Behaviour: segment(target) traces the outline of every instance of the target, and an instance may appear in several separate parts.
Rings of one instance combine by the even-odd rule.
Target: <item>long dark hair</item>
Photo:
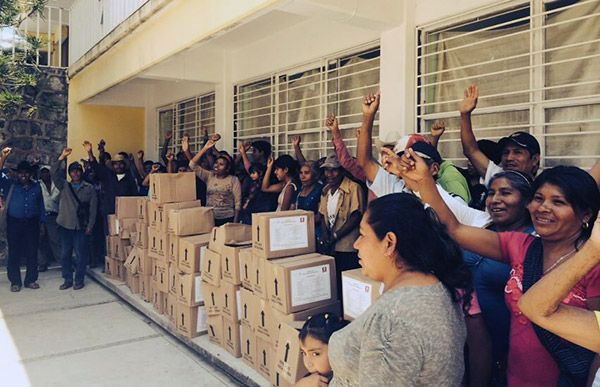
[[[343,328],[346,324],[340,317],[335,314],[329,313],[321,313],[310,317],[309,317],[304,324],[299,334],[300,341],[302,342],[309,336],[327,345],[331,336],[331,335],[337,331]]]
[[[397,264],[405,266],[410,271],[436,275],[449,292],[453,301],[463,300],[463,311],[467,311],[470,304],[472,289],[472,280],[470,271],[463,260],[462,251],[457,243],[449,236],[444,225],[440,223],[433,209],[423,204],[418,198],[413,195],[405,193],[397,193],[383,196],[371,202],[367,210],[367,221],[374,231],[378,239],[382,240],[388,232],[395,233],[397,240],[396,250],[398,254]]]
[[[591,212],[591,217],[588,222],[588,227],[582,227],[582,233],[576,242],[576,246],[585,241],[590,237],[593,225],[597,217],[600,206],[600,191],[596,182],[586,171],[574,166],[556,166],[542,172],[534,181],[532,187],[533,192],[537,192],[544,184],[550,184],[559,188],[562,192],[576,214],[581,217],[587,211]]]
[[[288,175],[293,179],[298,176],[299,166],[298,162],[289,155],[281,155],[275,160],[273,165],[274,169],[278,168],[283,169],[288,169]]]

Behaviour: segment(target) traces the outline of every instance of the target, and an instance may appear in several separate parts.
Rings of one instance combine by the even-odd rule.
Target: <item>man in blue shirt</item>
[[[39,243],[40,225],[45,219],[45,210],[42,191],[39,183],[32,180],[33,168],[27,161],[21,161],[15,170],[16,178],[9,178],[5,176],[0,176],[0,187],[5,194],[7,210],[7,227],[8,259],[7,270],[12,292],[19,292],[23,284],[20,271],[20,259],[25,257],[27,269],[24,281],[24,286],[31,289],[39,289],[38,280],[37,252]],[[4,148],[0,156],[0,169],[3,168],[5,162],[11,152],[11,148]]]

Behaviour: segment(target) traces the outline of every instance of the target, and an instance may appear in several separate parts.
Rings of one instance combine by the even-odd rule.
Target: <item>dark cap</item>
[[[414,152],[423,158],[430,159],[437,163],[442,163],[442,157],[434,146],[426,142],[418,141],[413,144],[410,148],[412,148]],[[403,150],[397,154],[400,156],[405,152]]]
[[[508,143],[512,143],[529,151],[533,155],[540,154],[540,147],[539,143],[535,137],[528,133],[522,131],[518,131],[513,133],[507,137],[501,138],[498,143],[500,148],[503,149]]]
[[[325,160],[321,165],[320,168],[340,168],[341,166],[337,157],[337,154],[334,152],[330,152],[330,153]]]
[[[33,167],[30,163],[25,160],[24,160],[20,162],[19,163],[16,168],[12,169],[16,172],[26,172],[31,174],[34,172],[34,168]]]
[[[68,167],[68,171],[69,173],[75,170],[79,170],[79,171],[83,172],[83,168],[81,164],[78,162],[72,162]]]

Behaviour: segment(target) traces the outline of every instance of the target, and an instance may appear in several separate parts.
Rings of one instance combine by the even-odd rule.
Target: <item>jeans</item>
[[[38,262],[40,266],[47,266],[52,261],[59,263],[61,255],[59,225],[56,223],[57,213],[47,213],[46,216],[45,223],[40,226],[44,230],[44,234],[40,240],[38,255]]]
[[[62,254],[62,276],[65,282],[73,283],[73,260],[72,258],[73,250],[75,250],[75,284],[83,284],[86,272],[86,268],[89,260],[89,236],[85,234],[85,230],[69,230],[62,227],[60,229],[61,234]]]
[[[20,270],[20,262],[21,258],[25,258],[27,269],[24,281],[26,286],[38,280],[38,271],[37,254],[39,242],[40,226],[40,221],[38,217],[21,219],[7,216],[7,231],[8,253],[7,273],[11,285],[23,286]]]

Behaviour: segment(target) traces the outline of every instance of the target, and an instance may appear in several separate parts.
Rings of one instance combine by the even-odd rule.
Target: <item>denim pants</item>
[[[89,236],[85,234],[85,230],[70,230],[62,227],[60,228],[61,238],[61,249],[62,271],[62,275],[65,281],[69,283],[73,283],[73,272],[75,271],[75,284],[82,284],[84,281],[87,266],[89,258]],[[73,250],[75,250],[75,270],[73,268]]]
[[[37,254],[39,242],[40,226],[40,221],[38,217],[32,218],[14,218],[7,215],[7,232],[8,252],[7,273],[11,285],[23,286],[20,270],[20,262],[22,258],[25,258],[27,269],[24,281],[26,286],[38,280],[38,271]]]

